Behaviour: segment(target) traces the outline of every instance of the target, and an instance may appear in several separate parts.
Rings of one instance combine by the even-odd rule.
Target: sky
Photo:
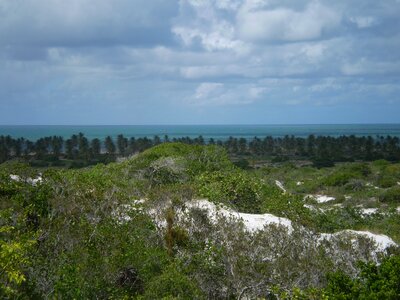
[[[0,124],[7,125],[52,124],[257,124],[400,123],[400,0],[310,0],[118,0],[0,0]]]

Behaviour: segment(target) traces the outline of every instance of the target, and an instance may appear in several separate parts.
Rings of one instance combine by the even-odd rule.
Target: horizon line
[[[395,123],[393,122],[367,123],[363,123],[358,123],[268,123],[235,123],[217,124],[213,123],[207,124],[0,124],[0,126],[66,126],[64,127],[71,126],[277,126],[281,125],[288,126],[311,125],[400,125],[400,122]]]

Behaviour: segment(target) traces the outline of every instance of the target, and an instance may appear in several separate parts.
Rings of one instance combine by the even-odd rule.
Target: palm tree
[[[108,154],[110,154],[114,155],[116,150],[116,148],[112,138],[109,136],[107,136],[105,140],[105,147]]]

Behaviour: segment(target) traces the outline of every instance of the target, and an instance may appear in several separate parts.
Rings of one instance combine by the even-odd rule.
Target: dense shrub
[[[330,167],[334,167],[334,161],[333,161],[329,159],[316,159],[314,160],[313,161],[313,167],[318,168]]]
[[[390,176],[386,174],[384,175],[379,177],[377,182],[380,187],[384,188],[388,188],[393,186],[397,183],[395,178],[392,176]]]
[[[324,183],[329,186],[342,186],[346,184],[353,179],[362,179],[366,178],[370,173],[371,175],[371,170],[367,163],[353,163],[355,164],[346,165],[338,170],[335,171],[329,175],[325,178]]]
[[[391,188],[386,191],[380,196],[380,200],[383,202],[389,202],[400,203],[400,186],[396,186],[392,188]]]
[[[177,269],[176,265],[172,265],[165,269],[162,274],[156,277],[151,281],[150,281],[146,287],[146,291],[143,298],[150,300],[155,299],[199,299],[205,298],[200,291],[193,280],[192,280],[183,273]]]
[[[143,169],[151,166],[155,162],[160,159],[164,159],[168,158],[180,160],[184,162],[184,166],[186,171],[190,176],[194,176],[206,171],[214,171],[219,170],[230,169],[234,166],[230,161],[224,148],[212,145],[205,146],[195,145],[189,145],[181,143],[164,143],[147,150],[127,162],[130,166],[136,169]]]
[[[360,267],[359,277],[354,279],[340,271],[333,273],[328,276],[328,285],[324,292],[325,295],[330,299],[386,299],[400,299],[400,256],[393,256],[383,260],[383,262],[379,265],[372,263],[360,263],[359,269]]]
[[[197,178],[198,191],[201,196],[209,198],[211,201],[228,204],[234,207],[240,211],[253,212],[259,211],[261,184],[256,178],[252,177],[240,170],[233,170],[229,172],[215,171],[217,172],[205,172]]]
[[[347,184],[350,180],[354,178],[354,174],[349,172],[339,171],[332,174],[325,178],[324,183],[325,184],[329,186],[341,186]]]

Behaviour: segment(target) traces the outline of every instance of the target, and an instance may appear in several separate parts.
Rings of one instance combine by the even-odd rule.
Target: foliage
[[[338,170],[335,171],[325,178],[324,183],[329,186],[342,186],[346,184],[353,179],[362,179],[369,175],[371,171],[368,165],[364,163],[352,163],[354,164],[347,165]]]
[[[27,279],[25,273],[26,269],[31,263],[28,253],[32,251],[35,244],[35,240],[26,235],[19,235],[16,231],[14,227],[7,225],[0,225],[0,296],[7,298],[8,297],[14,297],[18,294],[18,290]],[[4,211],[3,211],[0,216],[5,218]]]
[[[204,298],[201,292],[193,281],[183,273],[174,265],[170,265],[162,274],[156,277],[148,283],[144,297],[146,299],[200,299]]]
[[[261,191],[261,183],[257,179],[252,177],[241,171],[236,169],[229,172],[218,171],[212,172],[206,172],[200,175],[197,179],[198,192],[201,196],[206,197],[217,203],[220,202],[233,206],[240,211],[255,212],[259,211]]]
[[[373,263],[364,263],[360,262],[359,268],[360,270],[359,277],[354,279],[340,271],[333,273],[328,276],[328,284],[325,293],[329,299],[399,299],[400,295],[400,256],[393,256],[384,259],[380,265],[377,265]]]
[[[395,203],[400,203],[400,186],[396,186],[391,188],[386,191],[381,195],[380,199],[382,202]]]
[[[225,149],[220,146],[206,145],[199,139],[191,146],[188,139],[181,143],[162,143],[122,162],[70,170],[50,169],[38,171],[25,164],[10,161],[0,166],[0,291],[2,298],[38,299],[42,298],[89,299],[232,299],[240,297],[253,299],[279,296],[296,299],[339,299],[349,295],[380,298],[396,297],[399,268],[398,258],[384,261],[379,265],[369,264],[371,243],[357,238],[352,242],[338,237],[321,243],[316,232],[333,232],[347,228],[378,231],[399,240],[400,219],[396,210],[396,186],[386,190],[373,187],[381,177],[398,176],[398,164],[378,163],[366,164],[346,163],[327,168],[302,167],[292,161],[259,169],[239,169],[230,162]],[[241,212],[271,213],[291,219],[293,227],[289,235],[286,227],[270,225],[259,231],[249,232],[244,224],[228,217],[210,218],[201,207],[190,207],[191,200],[197,196],[207,197],[215,202],[228,205]],[[356,206],[358,199],[369,199],[370,204],[379,194],[390,205],[381,205],[386,213],[363,216]],[[305,207],[304,196],[310,191],[343,198],[343,208],[335,207],[330,203],[313,203],[314,210]],[[84,150],[93,146],[80,134],[68,141],[72,161],[85,160]],[[228,151],[254,152],[263,153],[263,140],[255,140],[249,149],[243,140],[235,146],[232,138],[229,143]],[[118,152],[128,156],[138,144],[119,136],[117,143]],[[274,185],[275,180],[282,181],[288,192],[283,192]],[[289,137],[275,143],[291,149]],[[144,139],[135,151],[142,151],[150,145]],[[358,273],[355,267],[355,260],[365,261]],[[327,280],[326,275],[341,268],[343,273],[333,273]],[[43,152],[53,152],[44,148],[48,141],[42,140]],[[340,178],[344,174],[349,177],[344,185]],[[324,181],[331,177],[333,185],[327,186]],[[316,145],[313,155],[322,156]],[[354,243],[361,246],[357,251],[351,247]],[[281,157],[289,157],[289,153],[280,153]],[[344,198],[344,193],[349,194],[354,198]],[[34,181],[40,176],[42,181]]]
[[[289,219],[304,225],[310,226],[312,222],[311,217],[310,211],[304,207],[303,201],[301,197],[297,195],[292,195],[283,193],[280,189],[275,186],[271,185],[263,185],[262,190],[262,197],[261,212],[266,212],[283,217],[289,218]]]

